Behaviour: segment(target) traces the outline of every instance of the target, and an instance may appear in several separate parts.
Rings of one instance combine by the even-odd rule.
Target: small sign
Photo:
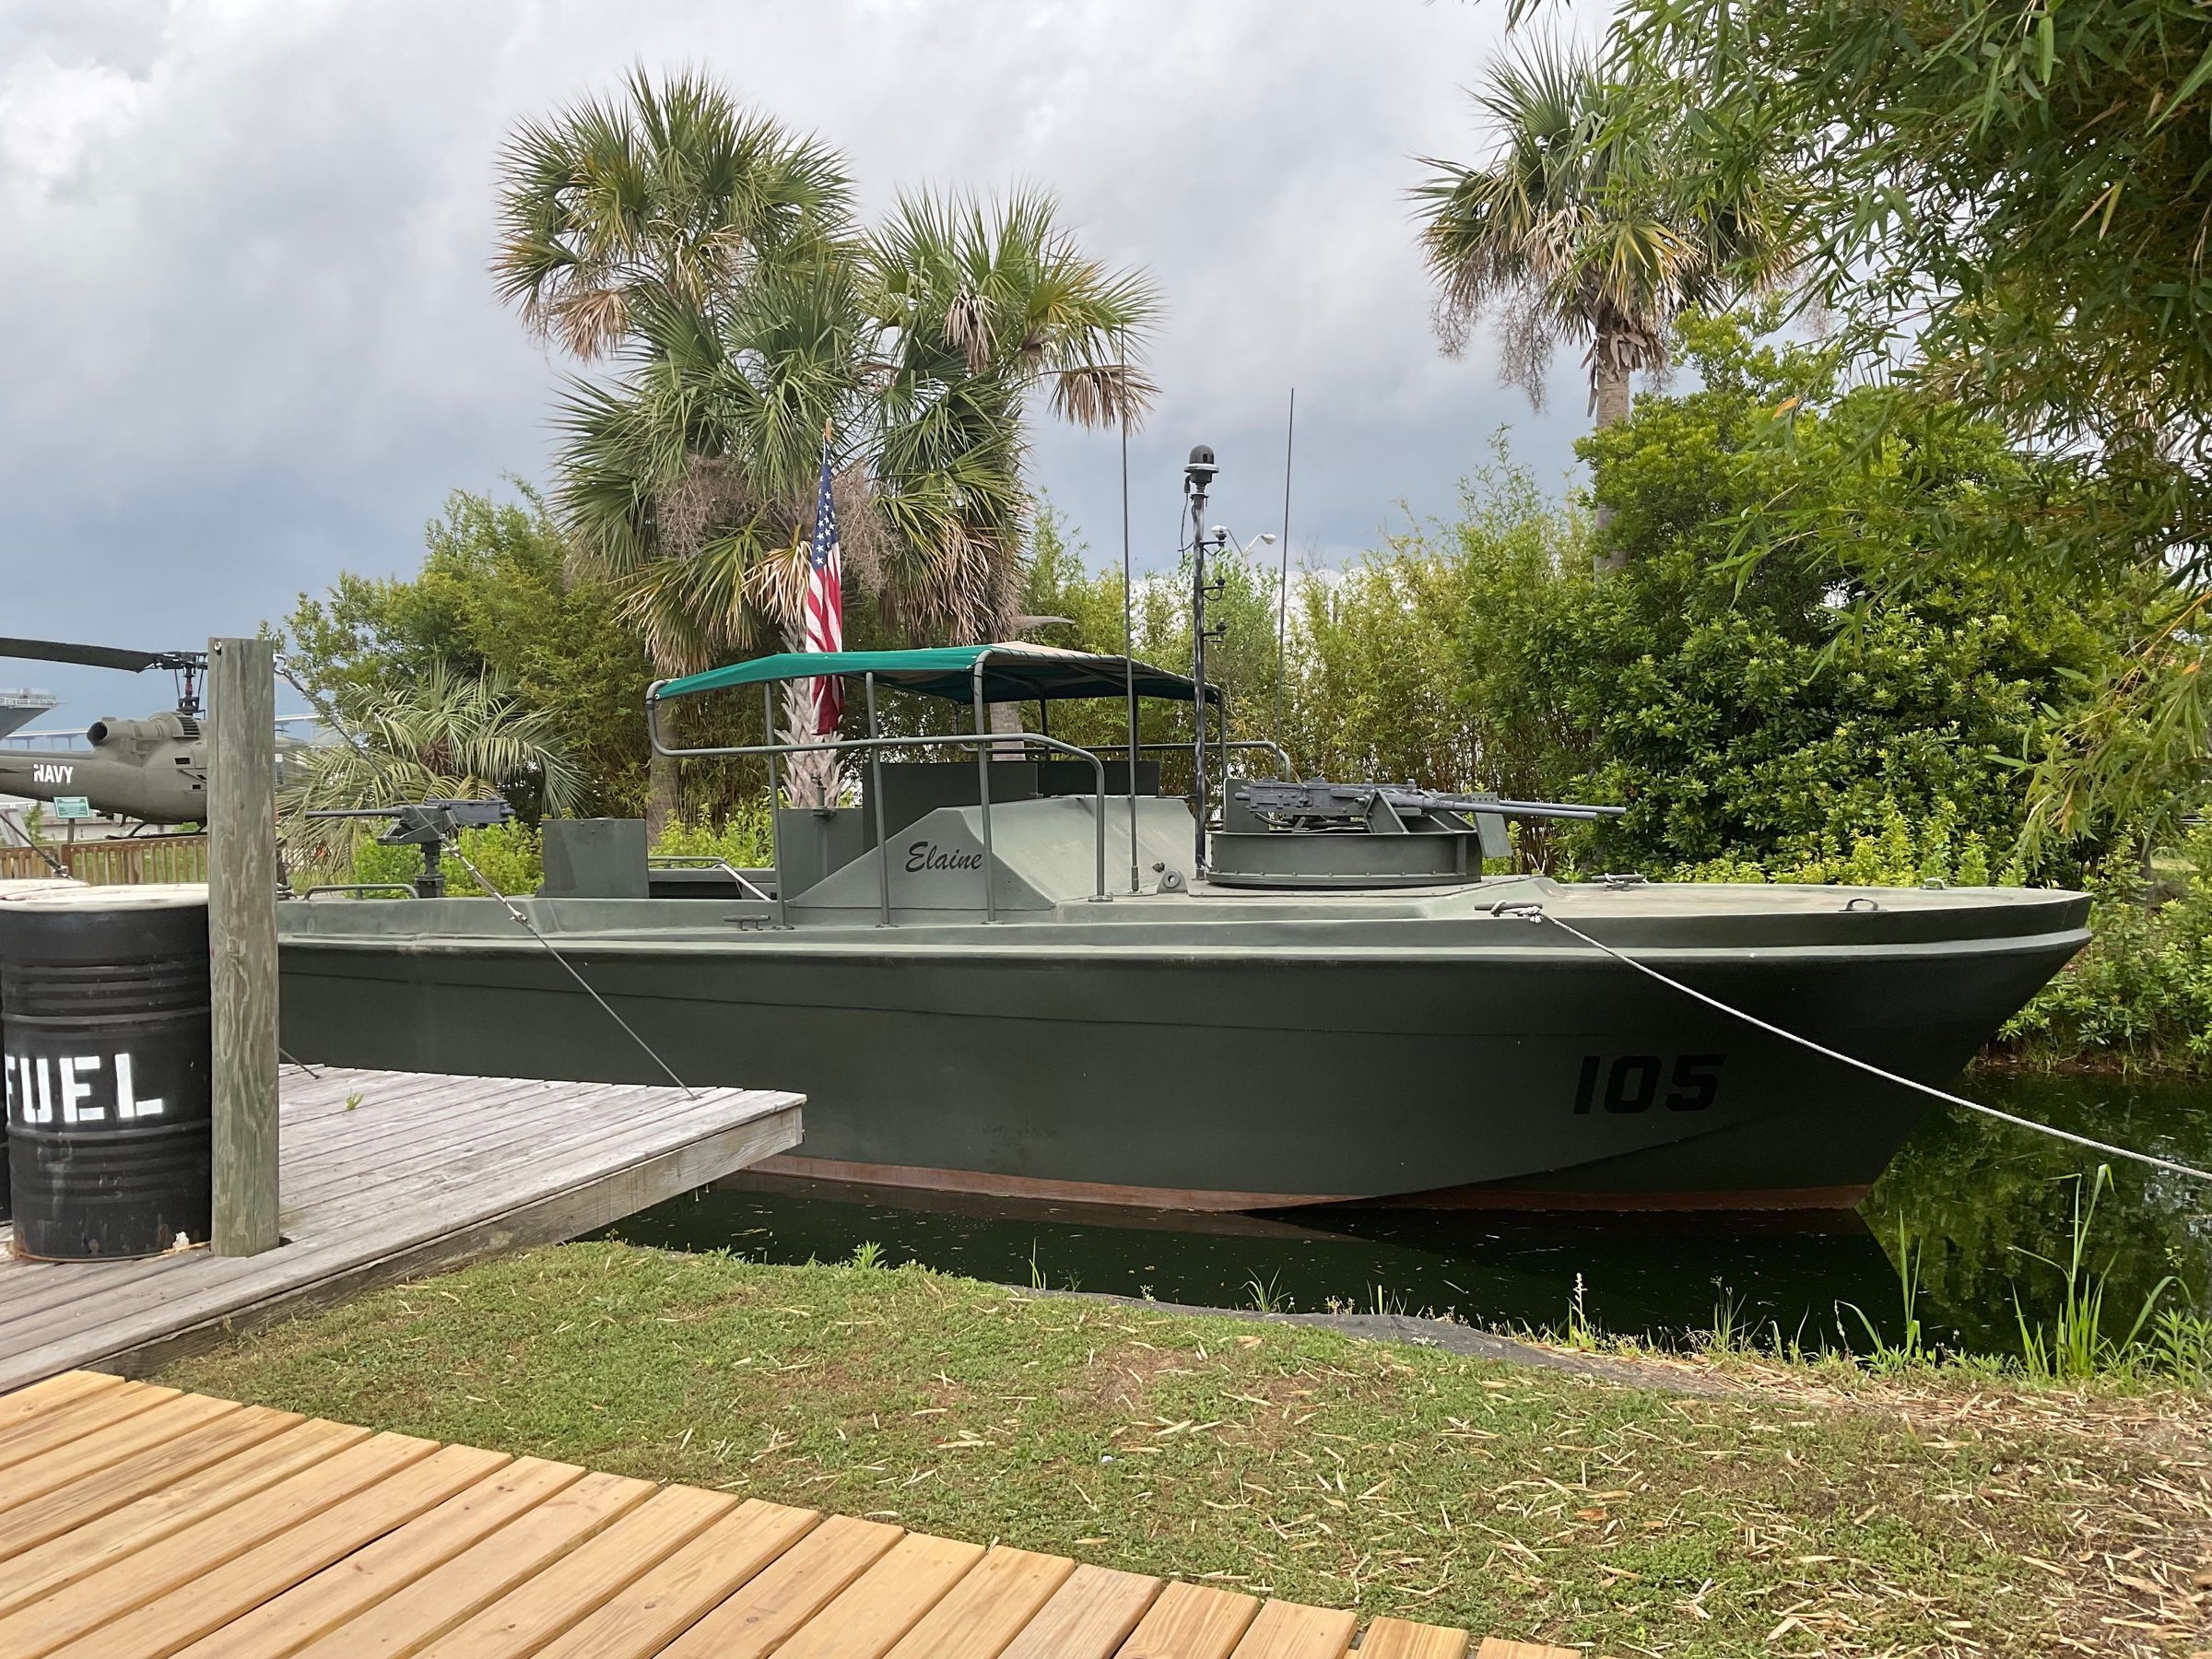
[[[60,819],[88,819],[95,816],[88,796],[55,796],[52,803],[55,817]]]

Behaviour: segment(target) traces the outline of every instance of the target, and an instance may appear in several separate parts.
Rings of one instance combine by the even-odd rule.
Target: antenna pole
[[[1278,597],[1277,654],[1274,736],[1278,748],[1283,745],[1284,707],[1284,688],[1287,667],[1287,605],[1293,446],[1295,424],[1295,387],[1290,390],[1286,431],[1286,451]]]
[[[1206,821],[1209,794],[1206,763],[1206,537],[1205,518],[1209,483],[1217,469],[1211,449],[1204,445],[1194,447],[1186,468],[1185,486],[1192,527],[1193,577],[1192,603],[1194,757],[1194,798],[1195,823],[1195,877],[1203,877],[1207,867]]]

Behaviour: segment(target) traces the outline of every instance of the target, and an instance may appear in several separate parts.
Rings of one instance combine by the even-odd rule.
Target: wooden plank
[[[1381,1618],[1372,1622],[1363,1637],[1359,1652],[1360,1659],[1465,1659],[1469,1641],[1466,1631],[1423,1625],[1392,1618]]]
[[[6,1328],[63,1310],[74,1312],[106,1290],[124,1286],[156,1287],[173,1275],[188,1273],[206,1253],[186,1251],[147,1260],[66,1264],[36,1263],[0,1255],[0,1351],[39,1340],[43,1334]]]
[[[1355,1613],[1271,1600],[1263,1606],[1233,1651],[1233,1659],[1342,1659],[1349,1649],[1358,1623]]]
[[[394,1149],[410,1159],[420,1149],[502,1133],[594,1109],[591,1091],[582,1087],[517,1081],[462,1091],[448,1079],[443,1088],[379,1108],[364,1104],[355,1112],[340,1108],[298,1124],[287,1117],[287,1204],[300,1206],[309,1177],[371,1157],[380,1165],[392,1161]]]
[[[182,1651],[182,1659],[282,1659],[412,1583],[535,1505],[548,1500],[583,1476],[581,1466],[524,1457],[492,1471],[414,1520],[255,1605]]]
[[[547,1571],[524,1583],[430,1645],[424,1659],[494,1659],[532,1653],[569,1630],[741,1505],[735,1497],[685,1486],[665,1488]],[[228,1650],[223,1655],[208,1654],[204,1659],[231,1659]]]
[[[1078,1567],[1004,1653],[1000,1659],[1112,1659],[1161,1593],[1162,1580],[1085,1564]]]
[[[0,1569],[0,1594],[19,1604],[0,1620],[0,1652],[14,1659],[33,1659],[221,1564],[436,1451],[435,1442],[376,1434],[149,1543],[125,1535],[105,1538],[93,1559],[77,1558],[76,1535],[66,1535]],[[26,1606],[18,1593],[29,1583],[34,1564],[41,1583]],[[41,1559],[58,1546],[69,1559],[62,1566]]]
[[[138,1382],[127,1382],[117,1388],[95,1391],[0,1430],[0,1467],[6,1467],[124,1421],[178,1395],[179,1391]]]
[[[111,1618],[85,1635],[52,1651],[54,1659],[163,1659],[389,1533],[405,1526],[511,1461],[507,1454],[462,1446],[447,1446],[265,1539],[261,1544],[128,1611]]]
[[[593,1472],[524,1513],[510,1524],[297,1653],[297,1659],[396,1659],[415,1653],[535,1574],[549,1567],[645,1500],[655,1489],[650,1482]]]
[[[594,1179],[686,1143],[731,1121],[774,1111],[775,1095],[742,1090],[702,1091],[689,1099],[671,1088],[617,1090],[613,1086],[586,1086],[627,1096],[631,1115],[615,1124],[590,1117],[548,1131],[527,1157],[517,1157],[513,1141],[446,1160],[406,1182],[405,1212],[460,1223],[508,1206],[520,1194],[552,1192],[579,1181]],[[320,1226],[332,1227],[365,1217],[387,1221],[395,1215],[390,1196],[367,1187],[352,1186],[316,1208]],[[509,1183],[496,1191],[486,1188],[490,1178]]]
[[[839,1516],[825,1520],[663,1650],[659,1659],[762,1659],[897,1545],[904,1534],[897,1526]],[[579,1659],[563,1644],[556,1644],[560,1659]],[[607,1648],[606,1654],[629,1651]]]
[[[121,1379],[112,1375],[88,1371],[72,1371],[51,1377],[0,1396],[0,1430],[5,1430],[78,1397],[121,1384]]]
[[[553,1168],[535,1168],[537,1196],[469,1222],[412,1211],[374,1230],[293,1246],[250,1261],[202,1259],[206,1269],[249,1268],[234,1279],[208,1274],[150,1305],[90,1321],[88,1327],[0,1359],[0,1386],[74,1365],[96,1363],[138,1369],[165,1362],[227,1336],[394,1280],[424,1275],[460,1262],[577,1236],[797,1144],[801,1128],[795,1105],[760,1113],[740,1102],[741,1121],[677,1142],[659,1153],[611,1170],[590,1146]],[[470,1205],[480,1206],[486,1189],[480,1181]]]
[[[112,1535],[138,1537],[171,1516],[179,1527],[238,1496],[272,1485],[314,1461],[370,1437],[370,1431],[335,1421],[312,1425],[295,1411],[266,1411],[245,1406],[243,1426],[227,1420],[75,1484],[0,1516],[0,1562],[32,1553],[65,1533],[76,1533],[62,1549],[50,1552],[73,1564],[92,1555],[100,1539]],[[18,1570],[0,1565],[0,1613],[8,1613],[18,1601],[9,1587]]]
[[[1524,1642],[1486,1636],[1477,1650],[1477,1659],[1583,1659],[1579,1651],[1544,1644]]]
[[[235,1402],[188,1394],[169,1399],[101,1432],[92,1433],[0,1469],[0,1512],[11,1509],[151,1449],[165,1445],[241,1407]]]
[[[217,638],[209,641],[210,705],[206,717],[208,913],[211,997],[212,1247],[221,1256],[251,1256],[278,1244],[278,1135],[277,968],[274,641],[265,638]]]
[[[184,1489],[186,1481],[206,1472],[207,1480],[245,1477],[250,1471],[246,1461],[222,1470],[218,1466],[306,1422],[302,1415],[245,1406],[223,1419],[0,1515],[0,1560],[8,1559],[63,1534],[84,1526],[138,1500]],[[367,1430],[357,1430],[354,1438],[367,1438]],[[281,1447],[268,1455],[282,1456]]]
[[[486,1180],[506,1181],[520,1194],[545,1190],[544,1167],[556,1156],[581,1152],[591,1168],[618,1168],[632,1146],[642,1153],[683,1140],[687,1112],[696,1124],[718,1124],[728,1117],[730,1102],[719,1100],[685,1100],[671,1088],[594,1087],[606,1099],[561,1097],[536,1103],[504,1119],[477,1119],[473,1112],[446,1126],[400,1131],[389,1145],[343,1148],[346,1156],[301,1171],[294,1230],[345,1229],[362,1217],[387,1218],[400,1209],[459,1210],[456,1218],[465,1219]],[[640,1115],[609,1130],[608,1113],[626,1110]]]
[[[985,1553],[984,1546],[912,1532],[776,1651],[780,1659],[880,1659],[975,1567]]]
[[[540,1649],[517,1649],[488,1642],[474,1647],[468,1626],[426,1651],[421,1659],[504,1659],[518,1652],[534,1652],[536,1659],[649,1659],[790,1550],[821,1521],[818,1512],[751,1500],[615,1594],[554,1641]],[[485,1617],[495,1619],[500,1610],[495,1606]]]
[[[890,1651],[890,1659],[995,1659],[1076,1571],[1072,1559],[998,1546],[989,1551]]]
[[[371,1218],[372,1230],[405,1225],[412,1210],[445,1214],[444,1194],[458,1190],[477,1200],[500,1193],[500,1180],[534,1195],[546,1189],[545,1159],[557,1150],[597,1147],[603,1163],[618,1158],[594,1102],[608,1097],[619,1104],[638,1096],[647,1137],[667,1115],[659,1109],[684,1098],[668,1088],[516,1082],[512,1090],[535,1097],[527,1112],[477,1115],[477,1105],[432,1118],[430,1134],[399,1117],[394,1132],[402,1138],[382,1155],[365,1149],[366,1170],[300,1171],[287,1158],[285,1218],[296,1248],[270,1264],[187,1255],[166,1256],[139,1263],[45,1265],[35,1288],[0,1268],[0,1286],[15,1277],[17,1286],[0,1303],[0,1344],[24,1345],[24,1335],[8,1328],[39,1314],[45,1324],[29,1340],[48,1342],[108,1323],[141,1304],[159,1305],[164,1299],[145,1294],[148,1274],[182,1270],[194,1286],[240,1284],[262,1271],[298,1270],[300,1245],[321,1244],[335,1234],[356,1232],[361,1218]],[[388,1187],[404,1188],[406,1201],[394,1206]]]
[[[308,1145],[314,1135],[365,1116],[406,1121],[418,1111],[457,1105],[466,1109],[493,1100],[509,1100],[559,1093],[574,1086],[540,1079],[463,1077],[458,1075],[330,1069],[312,1088],[286,1088],[279,1120],[288,1147]],[[348,1107],[346,1101],[358,1099],[358,1106]]]
[[[1166,1586],[1122,1649],[1117,1659],[1227,1659],[1256,1616],[1262,1604],[1254,1596],[1173,1581]]]

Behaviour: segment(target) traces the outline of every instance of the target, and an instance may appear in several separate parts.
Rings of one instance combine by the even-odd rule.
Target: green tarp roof
[[[1124,696],[1126,659],[1027,643],[1003,643],[890,651],[778,654],[749,660],[658,684],[654,695],[665,699],[711,690],[808,677],[875,675],[880,684],[962,702],[972,700],[974,668],[983,661],[983,699],[993,702]],[[1192,679],[1139,663],[1133,665],[1137,695],[1189,701],[1195,690]],[[1208,685],[1208,701],[1220,701],[1219,687]]]

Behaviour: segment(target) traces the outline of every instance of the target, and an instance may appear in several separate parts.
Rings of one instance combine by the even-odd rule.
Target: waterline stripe
[[[1877,1077],[2021,1128],[2027,1129],[2111,1156],[2211,1183],[2212,1171],[2106,1143],[2016,1115],[1950,1092],[1898,1075],[1771,1023],[1678,981],[1595,938],[1533,904],[1525,906],[1502,906],[1493,913],[1554,924],[1571,936],[1679,993],[1771,1034]]]

